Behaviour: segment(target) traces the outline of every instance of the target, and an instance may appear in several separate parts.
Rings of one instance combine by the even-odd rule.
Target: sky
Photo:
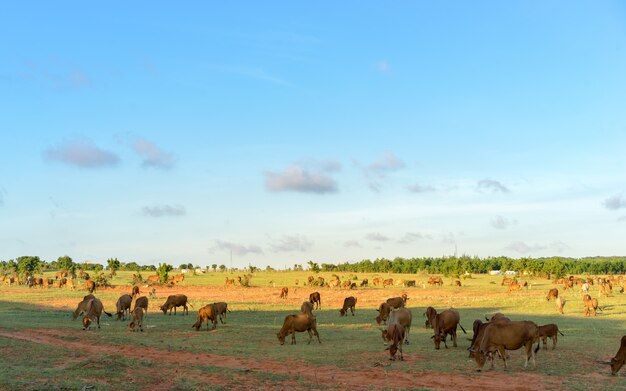
[[[626,5],[618,1],[329,2],[257,1],[207,2],[109,2],[102,4],[21,1],[3,4],[0,22],[0,261],[31,254],[50,261],[67,254],[77,261],[103,262],[114,256],[123,262],[213,265],[248,266],[284,268],[308,262],[333,263],[385,257],[502,256],[516,257],[626,255]]]

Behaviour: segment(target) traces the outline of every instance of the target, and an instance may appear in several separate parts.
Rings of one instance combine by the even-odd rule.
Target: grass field
[[[626,373],[611,377],[609,367],[596,361],[610,359],[618,349],[620,337],[626,333],[626,295],[615,293],[610,297],[598,299],[603,310],[596,318],[583,318],[582,294],[578,291],[561,292],[567,300],[564,315],[557,314],[554,303],[545,300],[547,290],[556,286],[546,279],[529,279],[530,289],[510,294],[500,285],[501,277],[477,276],[462,281],[463,287],[453,287],[448,277],[441,288],[391,288],[369,287],[350,291],[333,288],[303,287],[309,272],[259,272],[254,274],[249,288],[224,286],[224,278],[238,275],[219,272],[187,277],[180,286],[156,288],[158,299],[151,301],[143,333],[130,333],[126,323],[103,316],[100,330],[83,331],[79,320],[72,321],[70,314],[86,292],[52,288],[48,289],[1,286],[0,291],[0,388],[26,390],[55,389],[142,390],[165,389],[335,389],[475,389],[626,390]],[[497,360],[495,369],[479,373],[467,353],[473,320],[498,311],[515,320],[532,320],[539,324],[556,323],[564,334],[555,350],[540,350],[537,369],[524,369],[522,351],[511,352],[510,367],[506,372]],[[390,362],[374,319],[379,302],[406,292],[413,315],[410,344],[404,347],[405,362]],[[306,345],[306,333],[297,334],[297,345],[279,345],[276,335],[286,315],[299,312],[300,305],[315,289],[322,294],[322,309],[315,311],[322,343]],[[461,312],[461,323],[468,332],[467,337],[460,332],[459,347],[436,351],[430,337],[433,331],[424,328],[423,312],[429,304],[440,310],[453,307]],[[191,328],[199,308],[215,301],[227,301],[231,311],[225,325],[219,324],[217,330],[197,332]],[[120,272],[112,281],[113,287],[95,291],[108,312],[114,312],[115,302],[121,294],[130,292],[130,272]],[[193,306],[188,316],[167,316],[158,311],[167,294],[185,293]],[[344,298],[351,295],[358,297],[356,316],[340,317],[339,310]],[[385,275],[386,278],[401,278],[427,281],[428,275]],[[278,298],[282,286],[290,287],[288,300]],[[360,273],[355,277],[372,279],[377,275]],[[338,273],[343,281],[351,273]],[[332,273],[319,273],[328,280]],[[597,289],[592,287],[592,296],[597,297]]]

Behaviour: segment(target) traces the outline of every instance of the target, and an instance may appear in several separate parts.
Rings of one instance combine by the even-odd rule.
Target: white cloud
[[[603,202],[603,206],[607,209],[612,210],[618,210],[626,207],[626,199],[621,195],[623,194],[617,194],[613,196],[608,198]]]
[[[299,235],[289,236],[286,235],[279,239],[272,241],[269,245],[274,252],[304,252],[309,250],[313,246],[313,242],[307,238],[303,236]]]
[[[510,190],[500,182],[498,181],[487,179],[482,179],[477,184],[477,189],[482,192],[485,191],[496,193],[500,192],[503,193],[510,193]]]
[[[426,239],[432,239],[432,236],[427,234],[417,233],[407,232],[402,238],[398,240],[398,243],[405,244],[411,243],[419,240]]]
[[[509,244],[505,249],[517,252],[521,254],[525,254],[547,250],[555,251],[559,253],[570,247],[568,245],[560,241],[552,242],[548,244],[536,244],[530,245],[525,243],[521,241],[514,241]]]
[[[491,226],[497,229],[502,229],[502,230],[506,229],[512,225],[516,224],[518,222],[515,220],[510,220],[498,215],[490,220],[490,222]]]
[[[93,144],[91,141],[83,139],[70,140],[58,146],[44,150],[44,157],[48,160],[53,160],[84,168],[94,168],[108,166],[114,166],[118,164],[120,160],[116,154],[102,149]]]
[[[348,240],[343,243],[343,246],[347,248],[354,247],[362,248],[360,247],[362,247],[360,243],[358,241],[354,240]]]
[[[377,232],[373,233],[369,233],[364,237],[368,240],[373,241],[385,242],[390,240],[390,238],[381,234]]]
[[[426,185],[421,185],[417,183],[415,183],[415,184],[407,186],[407,190],[412,193],[421,193],[432,192],[436,190],[434,187]]]
[[[153,143],[143,138],[137,138],[132,146],[133,150],[142,158],[142,166],[147,167],[153,167],[157,168],[168,169],[172,167],[175,161],[174,156],[170,153],[165,152]]]
[[[323,194],[328,193],[334,193],[338,191],[337,184],[335,180],[329,176],[323,173],[312,172],[298,165],[291,165],[283,173],[265,172],[265,184],[267,189],[272,192],[289,191]]]
[[[179,216],[182,216],[186,214],[186,209],[181,205],[158,205],[160,206],[147,207],[143,207],[142,211],[145,216],[154,217]]]

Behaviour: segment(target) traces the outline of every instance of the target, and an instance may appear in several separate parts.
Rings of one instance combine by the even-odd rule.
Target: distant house
[[[206,270],[202,268],[196,268],[195,271],[196,273],[200,273],[202,274],[206,273]]]
[[[505,274],[508,275],[516,275],[516,272],[514,271],[508,270],[510,271],[506,271]]]
[[[489,275],[500,275],[501,273],[501,271],[499,270],[491,270],[489,273]]]

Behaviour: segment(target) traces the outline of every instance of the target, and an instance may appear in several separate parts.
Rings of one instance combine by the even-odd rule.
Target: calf
[[[142,308],[140,307],[135,307],[135,309],[131,312],[132,320],[130,324],[129,325],[130,330],[134,332],[136,331],[136,327],[138,327],[141,332],[143,332],[142,322],[143,322],[144,313]]]
[[[409,344],[408,338],[412,322],[412,314],[410,310],[405,308],[399,308],[401,309],[392,310],[390,314],[389,323],[390,325],[395,323],[400,325],[405,329],[404,343]],[[389,340],[388,330],[382,328],[382,337],[385,342]]]
[[[318,333],[316,327],[317,326],[315,317],[311,317],[306,314],[299,314],[297,315],[288,315],[285,317],[283,325],[281,329],[277,334],[278,339],[281,345],[284,345],[285,337],[291,334],[292,336],[292,340],[291,344],[296,344],[295,333],[307,331],[309,335],[308,345],[310,343],[314,334],[317,338],[319,343],[322,344]]]
[[[446,350],[447,346],[446,339],[447,335],[451,335],[454,347],[457,347],[457,338],[456,334],[457,326],[460,326],[463,332],[466,333],[465,329],[459,324],[460,320],[460,313],[455,309],[448,309],[436,315],[433,321],[433,326],[434,334],[431,338],[434,340],[435,348],[440,349],[440,344],[443,340]]]
[[[540,338],[543,343],[543,348],[547,350],[547,338],[551,338],[553,342],[553,351],[557,345],[558,333],[564,336],[559,330],[557,324],[546,324],[548,325],[538,326],[538,332],[537,337]]]
[[[425,324],[425,328],[431,328],[433,327],[432,323],[434,319],[434,318],[437,314],[437,312],[435,308],[428,306],[424,314],[426,318]]]
[[[486,361],[486,357],[492,356],[497,352],[504,362],[504,367],[507,368],[506,354],[505,350],[516,350],[522,347],[526,347],[526,357],[525,366],[526,368],[531,357],[533,361],[533,366],[536,366],[535,358],[535,354],[539,349],[539,342],[533,352],[532,344],[537,340],[538,328],[534,322],[528,321],[517,321],[515,322],[491,322],[484,327],[482,338],[479,335],[480,343],[480,347],[476,349],[472,347],[473,354],[478,366],[477,370],[481,371]],[[493,357],[491,366],[493,369]]]
[[[166,301],[160,308],[165,315],[169,309],[169,314],[171,317],[172,308],[174,311],[175,316],[176,314],[176,308],[182,305],[183,309],[183,315],[186,313],[188,316],[187,296],[183,294],[179,294],[175,295],[169,295]]]
[[[405,337],[405,330],[401,324],[395,323],[390,323],[385,331],[385,338],[390,342],[390,346],[389,346],[384,350],[389,350],[390,356],[390,360],[395,360],[396,353],[399,351],[400,353],[400,360],[404,361],[403,360],[402,347],[403,341]]]
[[[285,299],[285,301],[288,297],[288,289],[287,287],[283,287],[281,290],[280,297],[281,299]]]
[[[210,319],[213,325],[211,330],[215,329],[217,325],[217,316],[213,305],[209,304],[199,309],[197,322],[191,327],[199,331],[203,321],[206,321],[207,329],[209,331],[209,321]]]
[[[134,310],[134,309],[141,308],[143,309],[144,315],[147,315],[148,309],[148,298],[144,296],[143,296],[136,299],[134,307],[133,312]]]
[[[379,308],[377,310],[379,313],[375,319],[377,323],[377,324],[386,323],[387,319],[388,319],[391,308],[389,304],[385,302],[380,304]]]
[[[546,297],[547,301],[550,301],[551,299],[555,299],[559,297],[559,293],[557,288],[554,288],[550,289]]]
[[[347,312],[349,308],[353,317],[354,315],[354,311],[357,300],[355,297],[351,296],[344,299],[343,308],[339,310],[341,316],[347,315]]]
[[[220,322],[225,325],[225,321],[227,313],[227,312],[231,312],[228,308],[228,304],[225,302],[216,302],[214,303],[213,304],[214,310],[217,316],[219,316]]]
[[[120,296],[116,304],[116,310],[117,320],[126,320],[127,313],[129,316],[130,314],[130,309],[132,301],[132,297],[127,294],[123,294],[125,295]]]
[[[85,315],[83,319],[83,330],[91,329],[90,328],[91,323],[95,321],[100,329],[100,324],[99,319],[103,311],[107,316],[112,317],[112,315],[104,310],[102,303],[99,299],[93,298],[87,302],[85,309]]]
[[[321,296],[319,292],[314,292],[309,295],[309,302],[315,305],[315,309],[317,309],[321,308]]]

